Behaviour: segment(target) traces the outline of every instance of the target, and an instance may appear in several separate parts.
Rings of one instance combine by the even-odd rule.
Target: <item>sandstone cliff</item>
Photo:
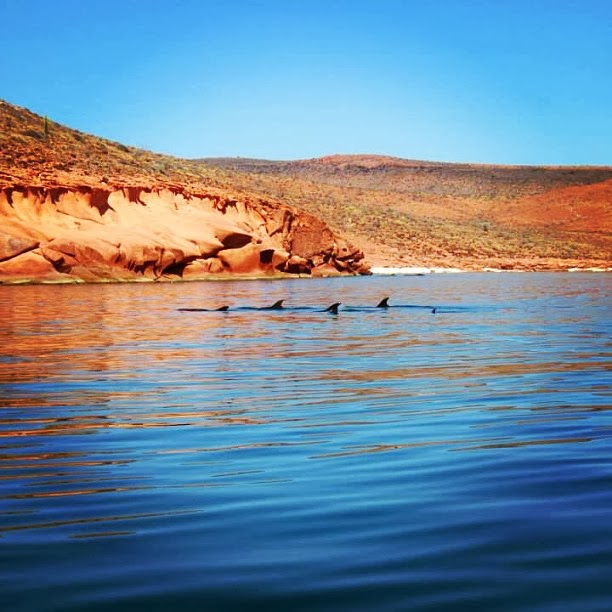
[[[234,190],[213,171],[207,172],[188,161],[163,156],[82,134],[0,100],[0,283],[35,282],[71,282],[195,280],[223,276],[311,275],[366,274],[369,270],[361,251],[350,245],[315,216],[281,202]]]
[[[368,272],[361,253],[333,234],[325,224],[309,214],[271,202],[232,199],[218,194],[194,194],[175,189],[142,187],[107,189],[87,187],[51,188],[15,186],[0,190],[0,282],[51,282],[129,280],[194,280],[223,275],[261,275],[282,274],[331,275],[345,273]]]

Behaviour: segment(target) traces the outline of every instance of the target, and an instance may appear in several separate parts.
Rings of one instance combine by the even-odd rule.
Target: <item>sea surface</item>
[[[191,283],[46,286],[0,286],[0,608],[7,611],[136,610],[530,610],[612,610],[612,557],[611,274],[470,273],[399,277]],[[178,308],[215,308],[227,305],[230,311],[182,311]],[[285,310],[258,310],[284,298]],[[335,301],[342,302],[337,316],[323,310]],[[375,308],[388,295],[391,308]]]

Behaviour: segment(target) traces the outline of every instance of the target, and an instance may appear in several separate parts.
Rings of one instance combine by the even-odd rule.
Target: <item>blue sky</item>
[[[285,159],[307,158],[336,153],[373,153],[428,160],[519,164],[612,164],[612,0],[128,0],[0,0],[0,97],[75,128],[129,144],[183,157],[234,156]]]

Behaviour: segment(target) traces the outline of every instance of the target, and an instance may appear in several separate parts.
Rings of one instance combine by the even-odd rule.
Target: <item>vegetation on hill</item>
[[[381,262],[405,265],[430,265],[481,268],[485,266],[509,268],[564,268],[576,263],[609,266],[612,260],[612,167],[544,167],[455,164],[413,161],[381,156],[338,156],[289,162],[221,158],[201,160],[204,165],[233,171],[233,182],[242,189],[281,199],[319,216]]]
[[[212,168],[191,161],[155,153],[101,138],[66,127],[24,109],[0,100],[0,188],[20,183],[27,186],[84,185],[98,187],[106,184],[112,186],[149,186],[214,187],[222,188],[228,185],[224,170]]]

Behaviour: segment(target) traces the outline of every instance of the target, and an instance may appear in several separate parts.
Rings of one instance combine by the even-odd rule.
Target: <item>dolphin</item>
[[[385,297],[377,304],[377,308],[387,308],[389,307],[388,300],[390,299],[389,297]]]
[[[209,312],[213,311],[224,312],[229,310],[229,306],[225,305],[215,309],[195,308],[180,308],[176,309],[179,311],[196,312]]]
[[[335,303],[334,303],[327,308],[326,307],[325,312],[329,312],[332,314],[338,314],[338,307],[342,304],[339,302]]]
[[[263,309],[261,310],[280,310],[284,308],[283,305],[284,300],[282,300],[284,299],[278,300],[273,304],[269,306],[261,308]]]

